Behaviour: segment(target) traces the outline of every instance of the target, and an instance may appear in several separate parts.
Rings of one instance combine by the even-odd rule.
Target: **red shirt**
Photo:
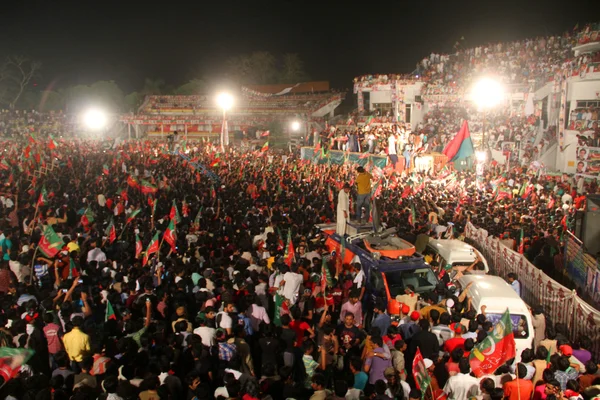
[[[447,353],[452,353],[452,351],[458,347],[462,348],[464,351],[464,344],[465,340],[461,337],[457,337],[449,339],[444,343],[444,351],[449,352]]]
[[[48,350],[50,354],[55,354],[62,350],[62,344],[59,336],[59,332],[60,328],[59,325],[52,323],[46,325],[43,329],[43,331],[47,340],[48,346]]]
[[[310,325],[307,323],[301,320],[295,320],[290,323],[290,328],[294,330],[296,334],[297,338],[296,346],[301,347],[303,342],[304,334],[304,332],[308,329],[310,329]]]
[[[509,400],[530,399],[534,390],[533,384],[530,380],[520,379],[507,382],[503,386],[505,398]]]

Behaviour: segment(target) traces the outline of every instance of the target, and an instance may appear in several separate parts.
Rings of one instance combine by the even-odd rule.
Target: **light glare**
[[[504,97],[504,89],[501,83],[493,79],[485,77],[476,82],[472,89],[471,95],[473,100],[480,109],[489,109],[495,107],[503,101]]]
[[[105,113],[96,109],[92,109],[87,111],[84,115],[83,120],[85,125],[90,129],[95,130],[99,130],[105,127],[107,122],[107,118]]]
[[[234,101],[233,96],[228,93],[220,93],[217,97],[217,103],[219,107],[225,111],[230,110],[233,105]]]
[[[291,129],[294,131],[299,131],[301,126],[300,122],[296,121],[293,121],[291,124]]]

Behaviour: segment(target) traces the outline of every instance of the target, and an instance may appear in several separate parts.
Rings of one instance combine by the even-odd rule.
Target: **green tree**
[[[207,86],[206,82],[202,79],[193,79],[188,82],[175,89],[174,94],[177,95],[194,95],[203,94],[207,92]]]
[[[255,52],[249,55],[242,55],[230,58],[227,63],[227,70],[230,77],[241,84],[268,84],[276,82],[278,73],[276,66],[276,59],[270,52]]]
[[[167,88],[164,80],[160,79],[154,79],[146,78],[142,90],[139,92],[143,95],[158,95],[167,94]]]
[[[282,67],[279,73],[279,83],[293,83],[304,82],[309,79],[308,75],[304,69],[304,64],[297,53],[289,53],[284,55],[282,61]]]
[[[144,99],[144,96],[140,93],[136,91],[129,94],[125,96],[124,101],[124,111],[127,112],[133,112],[135,113],[142,103]]]
[[[67,109],[71,112],[80,112],[91,106],[97,106],[112,112],[117,112],[122,110],[124,106],[124,96],[122,91],[114,81],[99,81],[89,85],[78,85],[67,88],[62,91]]]

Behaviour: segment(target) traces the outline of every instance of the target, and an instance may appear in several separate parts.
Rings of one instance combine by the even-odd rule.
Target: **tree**
[[[266,84],[275,83],[277,79],[276,59],[270,52],[255,52],[249,55],[242,55],[230,58],[227,63],[227,68],[229,76],[241,84]]]
[[[137,112],[138,107],[140,106],[144,99],[144,96],[142,95],[138,92],[133,92],[124,97],[124,110],[127,112]]]
[[[156,79],[146,78],[142,89],[140,92],[143,96],[149,95],[157,95],[166,94],[167,90],[166,85],[164,80],[160,79]]]
[[[206,82],[202,79],[193,79],[188,82],[177,88],[174,92],[175,95],[194,95],[203,94],[207,92],[207,86]]]
[[[5,61],[0,67],[0,98],[3,104],[8,104],[9,108],[14,108],[33,78],[37,76],[41,67],[41,63],[32,60],[26,57],[18,55],[8,56]]]
[[[304,69],[304,64],[297,53],[288,53],[283,55],[282,66],[279,76],[279,83],[293,83],[304,82],[310,79]]]
[[[79,112],[91,106],[97,106],[112,112],[122,111],[124,104],[124,96],[122,91],[114,81],[98,81],[89,86],[85,85],[79,85],[70,87],[62,91],[64,97],[67,110],[71,112]]]

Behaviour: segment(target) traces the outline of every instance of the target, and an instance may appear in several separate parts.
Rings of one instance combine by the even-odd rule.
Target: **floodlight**
[[[291,127],[292,131],[296,132],[300,130],[301,126],[301,125],[299,121],[294,121],[291,123]]]
[[[471,92],[471,96],[476,105],[481,109],[489,109],[495,107],[503,101],[504,97],[504,88],[502,84],[496,80],[488,77],[484,77],[477,81],[474,85]]]
[[[107,122],[107,117],[104,112],[97,109],[89,109],[83,116],[83,122],[89,129],[94,130],[101,130],[106,126]]]
[[[225,111],[229,110],[233,106],[234,100],[233,96],[231,94],[227,93],[224,92],[217,95],[217,103],[219,107]]]

